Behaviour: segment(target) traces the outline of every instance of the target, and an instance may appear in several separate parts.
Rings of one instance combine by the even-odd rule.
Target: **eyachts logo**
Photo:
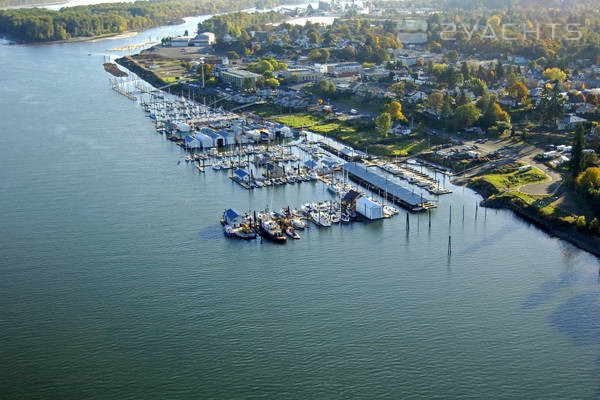
[[[398,27],[398,32],[397,37],[400,42],[407,44],[415,44],[426,43],[428,39],[427,31],[428,29],[428,25],[427,21],[420,19],[404,19],[398,22],[397,29]]]
[[[562,39],[574,41],[582,39],[582,34],[578,27],[582,25],[578,23],[566,23],[568,24],[556,23],[535,24],[529,23],[506,23],[498,25],[486,24],[481,25],[477,23],[471,26],[466,25],[462,23],[457,24],[453,23],[442,23],[441,26],[440,38],[445,41],[456,41],[459,34],[468,41],[477,36],[479,39],[513,41],[520,39],[526,40],[534,38],[539,41],[542,37],[556,40],[559,35]]]

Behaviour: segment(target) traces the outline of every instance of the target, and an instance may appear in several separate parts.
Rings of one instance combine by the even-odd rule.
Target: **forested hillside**
[[[183,17],[187,16],[219,13],[255,7],[261,8],[274,6],[280,3],[277,0],[150,0],[131,3],[108,3],[64,8],[58,11],[36,8],[29,8],[0,11],[0,33],[15,39],[29,42],[38,41],[64,40],[76,37],[87,37],[122,33],[127,31],[148,29],[152,27],[180,22]]]

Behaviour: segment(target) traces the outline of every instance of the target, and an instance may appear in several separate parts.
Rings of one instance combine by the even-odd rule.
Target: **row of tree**
[[[152,27],[180,22],[185,16],[220,13],[244,8],[253,7],[257,4],[257,0],[149,0],[130,3],[108,3],[64,8],[58,11],[38,8],[26,8],[0,11],[0,33],[18,40],[29,42],[40,41],[65,40],[76,37],[86,37],[122,33],[127,31],[147,29]]]

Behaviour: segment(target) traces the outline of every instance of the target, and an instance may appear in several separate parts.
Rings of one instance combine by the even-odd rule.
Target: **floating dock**
[[[417,212],[437,207],[427,199],[420,195],[418,195],[376,173],[369,171],[365,165],[361,163],[350,162],[341,166],[342,170],[348,173],[348,177],[361,185],[373,190],[377,190],[380,194],[384,194],[387,196],[386,200],[390,201],[410,211]]]

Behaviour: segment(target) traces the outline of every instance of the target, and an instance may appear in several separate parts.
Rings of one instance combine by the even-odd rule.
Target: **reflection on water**
[[[559,305],[555,311],[549,316],[550,323],[566,334],[572,340],[579,345],[596,345],[600,343],[600,293],[585,293],[572,297],[563,304]]]

